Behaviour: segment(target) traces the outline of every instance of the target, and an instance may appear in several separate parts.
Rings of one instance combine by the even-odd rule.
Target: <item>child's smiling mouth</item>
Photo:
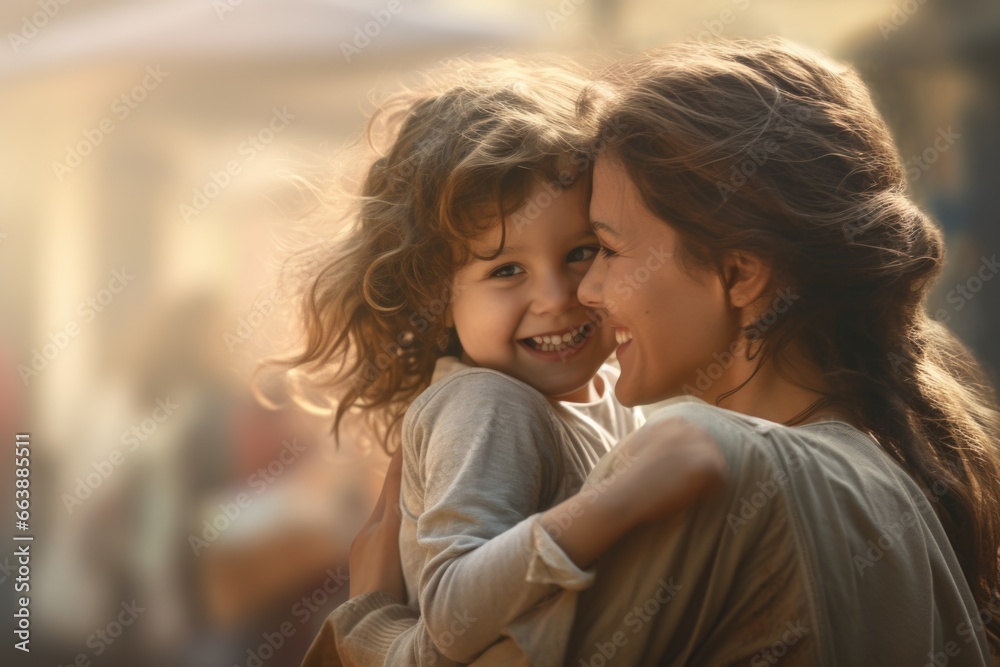
[[[587,341],[598,328],[591,322],[584,323],[558,331],[519,339],[518,343],[536,355],[545,358],[556,355],[564,359],[569,352],[575,352],[584,347]]]

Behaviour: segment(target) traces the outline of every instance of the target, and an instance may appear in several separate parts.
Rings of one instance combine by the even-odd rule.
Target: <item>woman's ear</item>
[[[746,309],[764,295],[771,281],[771,267],[756,256],[742,251],[732,251],[723,259],[723,269],[726,283],[727,295],[730,303],[734,308]]]

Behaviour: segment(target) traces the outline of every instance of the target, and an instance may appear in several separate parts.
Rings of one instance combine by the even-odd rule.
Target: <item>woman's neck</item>
[[[827,385],[819,368],[796,350],[790,347],[783,351],[783,373],[779,373],[773,357],[766,359],[758,371],[754,373],[759,359],[746,360],[742,353],[735,354],[736,361],[715,385],[720,390],[710,397],[703,397],[706,401],[734,411],[780,423],[787,423],[805,412],[825,395],[823,391]],[[851,423],[851,419],[843,410],[827,407],[794,425],[833,418]],[[718,402],[718,397],[741,384],[750,378],[742,388]]]

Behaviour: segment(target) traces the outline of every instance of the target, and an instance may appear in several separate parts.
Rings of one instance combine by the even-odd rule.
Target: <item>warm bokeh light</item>
[[[253,399],[246,382],[258,358],[288,342],[289,304],[276,282],[278,258],[304,196],[295,178],[335,161],[336,150],[361,130],[371,95],[446,57],[481,52],[560,53],[595,62],[664,43],[713,35],[757,37],[779,34],[857,65],[898,139],[915,197],[946,229],[950,259],[930,311],[970,344],[995,378],[1000,370],[1000,264],[1000,121],[1000,13],[991,1],[853,0],[826,3],[785,0],[550,0],[542,2],[485,0],[144,0],[9,0],[0,9],[0,311],[0,432],[10,449],[0,461],[2,507],[13,507],[15,432],[31,434],[31,655],[13,650],[12,631],[4,632],[3,664],[60,665],[297,665],[324,616],[346,597],[347,547],[378,495],[386,459],[378,447],[347,437],[338,449],[329,435],[329,419],[297,409],[267,410]],[[7,623],[16,608],[13,512],[4,511],[0,577]]]

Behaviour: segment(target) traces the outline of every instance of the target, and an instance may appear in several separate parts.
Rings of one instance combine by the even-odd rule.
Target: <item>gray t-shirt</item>
[[[731,475],[725,492],[674,517],[644,524],[631,532],[598,561],[595,584],[581,594],[565,664],[661,665],[778,665],[957,667],[993,664],[976,605],[946,534],[925,494],[870,436],[845,423],[833,421],[790,427],[697,402],[673,404],[650,415],[647,425],[678,417],[703,427],[720,446]],[[615,473],[608,458],[590,474],[595,482]]]

